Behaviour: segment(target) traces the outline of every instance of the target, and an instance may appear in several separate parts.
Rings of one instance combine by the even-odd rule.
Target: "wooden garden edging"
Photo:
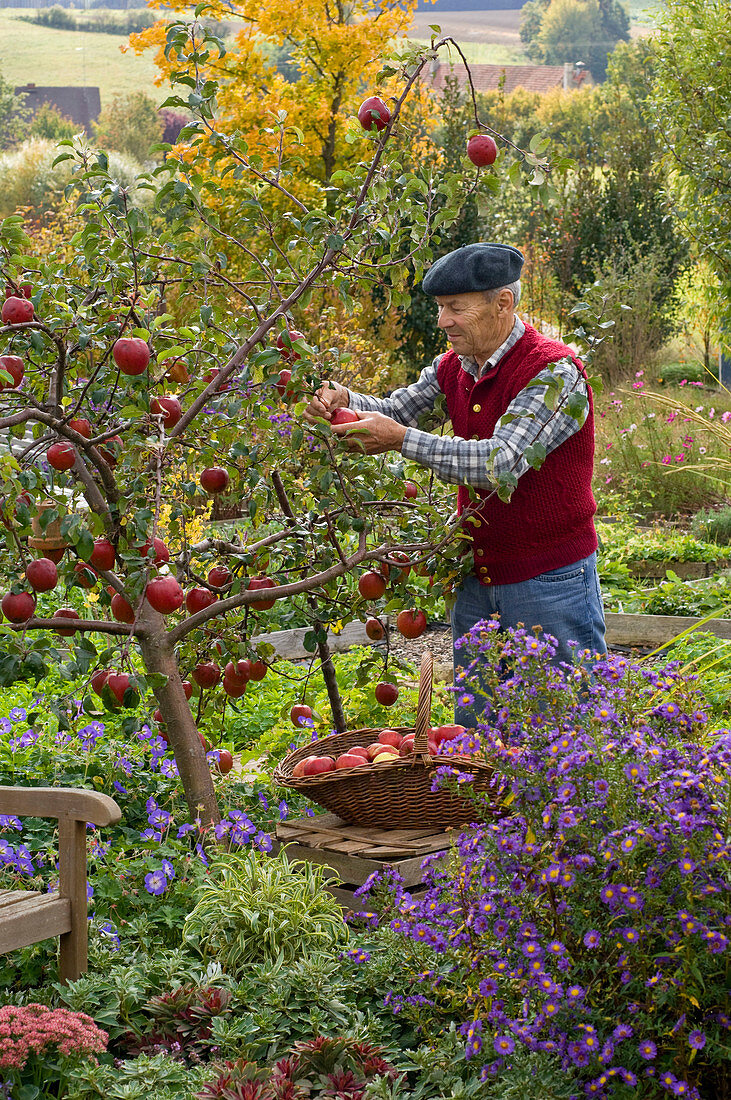
[[[253,646],[262,641],[271,644],[274,648],[277,657],[293,660],[315,656],[313,651],[304,648],[304,639],[310,628],[295,628],[255,636],[251,639]],[[343,653],[355,646],[372,645],[373,641],[366,635],[364,622],[352,621],[339,632],[327,631],[327,641],[331,652]],[[385,625],[387,621],[387,616],[379,616]]]
[[[0,891],[0,954],[60,935],[59,976],[61,982],[77,979],[87,967],[87,935],[86,823],[105,825],[116,824],[121,818],[121,810],[113,799],[103,794],[83,789],[10,787],[0,786],[0,814],[7,815],[57,818],[59,838],[59,887],[48,894],[35,891]]]
[[[606,613],[606,640],[609,647],[613,645],[634,646],[659,646],[671,641],[685,630],[696,629],[710,633],[721,639],[731,640],[731,619],[713,619],[705,622],[699,618],[658,615]]]
[[[687,561],[683,562],[645,560],[641,561],[629,561],[628,566],[629,572],[636,578],[665,580],[668,568],[681,579],[698,579],[712,576],[716,572],[731,567],[731,562],[726,560],[714,561]]]

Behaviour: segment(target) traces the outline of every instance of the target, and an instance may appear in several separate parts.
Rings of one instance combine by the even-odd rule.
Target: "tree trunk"
[[[184,691],[176,656],[167,636],[162,617],[150,609],[145,626],[144,635],[138,639],[146,671],[165,675],[168,681],[154,691],[166,725],[192,821],[199,819],[203,827],[220,822],[220,814],[210,769],[200,737]]]

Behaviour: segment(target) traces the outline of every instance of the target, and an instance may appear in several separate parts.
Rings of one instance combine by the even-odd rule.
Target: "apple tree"
[[[416,636],[426,623],[408,588],[417,570],[437,576],[434,592],[458,570],[459,527],[449,520],[429,477],[408,486],[400,459],[372,459],[340,445],[327,423],[311,426],[301,420],[309,393],[342,369],[338,349],[308,344],[296,330],[297,313],[326,285],[347,301],[361,279],[380,284],[394,308],[407,302],[403,255],[423,265],[436,224],[454,218],[477,173],[403,169],[404,151],[390,139],[422,70],[443,42],[396,60],[402,91],[379,113],[352,122],[350,137],[370,133],[370,156],[321,185],[306,204],[289,186],[299,172],[301,131],[283,113],[265,130],[276,155],[269,167],[239,138],[216,130],[216,83],[201,71],[221,45],[198,25],[181,23],[168,28],[168,46],[179,65],[169,106],[192,110],[196,117],[161,167],[139,179],[134,194],[111,178],[106,155],[69,140],[59,154],[73,164],[71,234],[58,251],[36,256],[19,215],[0,224],[0,270],[6,286],[0,329],[0,429],[8,443],[2,462],[1,561],[10,578],[1,600],[0,685],[42,676],[51,662],[89,678],[83,705],[89,714],[156,698],[156,716],[174,753],[191,815],[207,825],[219,814],[198,720],[206,699],[234,700],[271,671],[272,647],[254,638],[266,633],[266,614],[276,602],[299,600],[310,621],[309,643],[322,662],[336,726],[346,722],[326,642],[328,625],[368,617],[378,637],[378,602],[388,596],[403,612],[403,633]],[[224,490],[235,493],[246,519],[234,536],[222,537],[206,526],[207,504]],[[237,177],[240,200],[237,218],[223,229],[211,201],[229,173]],[[266,200],[274,192],[280,207],[276,221]],[[535,176],[537,156],[528,154],[525,169]],[[229,251],[238,253],[235,276],[226,262]],[[197,691],[196,716],[188,700]]]

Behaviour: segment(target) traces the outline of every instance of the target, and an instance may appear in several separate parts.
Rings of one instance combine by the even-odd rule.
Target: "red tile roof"
[[[504,79],[504,94],[509,94],[519,87],[532,92],[545,93],[557,87],[563,87],[564,77],[564,66],[470,64],[470,71],[475,90],[481,92],[497,90]],[[452,75],[457,78],[460,88],[468,87],[467,75],[463,65],[447,65],[439,62],[432,71],[432,81],[435,88],[443,90],[446,76]]]

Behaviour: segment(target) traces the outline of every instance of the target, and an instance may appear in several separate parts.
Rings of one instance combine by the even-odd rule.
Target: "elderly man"
[[[335,407],[350,406],[359,416],[358,444],[372,454],[394,450],[432,470],[441,480],[459,485],[458,506],[460,513],[470,509],[465,523],[473,542],[474,571],[459,587],[451,618],[455,641],[481,619],[499,614],[502,626],[539,625],[559,640],[557,660],[574,661],[577,649],[605,653],[603,610],[596,565],[595,503],[591,491],[594,445],[592,398],[581,365],[567,346],[544,336],[517,316],[523,255],[515,248],[501,244],[476,242],[437,259],[423,279],[423,291],[437,300],[439,326],[445,332],[451,348],[423,370],[417,382],[382,399],[355,393],[334,382],[322,387],[307,409],[307,418],[330,417]],[[454,434],[445,438],[420,430],[414,425],[443,392]],[[495,494],[495,477],[511,473],[518,480],[509,504]],[[531,468],[523,453],[537,438],[547,455],[540,469]],[[558,385],[561,389],[554,412],[542,399]],[[466,725],[474,724],[473,715],[457,713]],[[463,662],[455,649],[455,676]],[[475,495],[483,501],[475,511],[471,498]],[[335,433],[346,434],[349,427],[333,426]],[[583,403],[571,395],[584,395]]]

